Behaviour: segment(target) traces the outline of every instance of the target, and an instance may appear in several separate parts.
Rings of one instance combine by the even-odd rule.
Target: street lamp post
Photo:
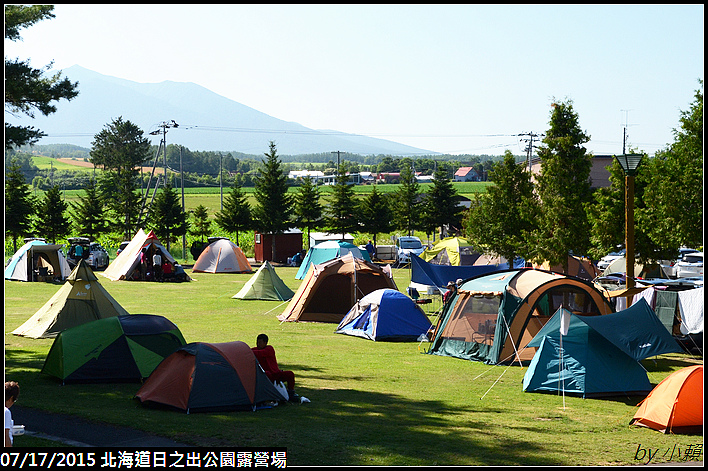
[[[643,156],[642,154],[623,154],[619,156],[615,156],[623,170],[625,175],[625,238],[626,260],[626,288],[628,291],[635,287],[634,278],[635,252],[634,245],[634,179]],[[630,299],[628,295],[628,305]]]

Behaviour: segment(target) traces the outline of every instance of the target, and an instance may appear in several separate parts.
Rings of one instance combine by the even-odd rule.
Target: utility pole
[[[628,116],[628,112],[633,110],[619,110],[625,113],[625,123],[623,129],[623,146],[622,155],[626,154],[626,145],[627,139],[629,136],[627,134],[627,128],[630,124],[627,124]]]
[[[543,134],[536,134],[533,132],[529,132],[527,133],[521,133],[517,136],[528,136],[528,139],[521,139],[525,142],[528,142],[528,146],[526,148],[528,169],[531,173],[531,159],[533,152],[533,148],[538,146],[534,146],[533,141],[534,143],[534,138],[546,136]]]
[[[183,146],[180,146],[180,173],[181,181],[182,203],[182,208],[183,214],[185,211],[185,205],[184,182],[184,176],[182,164],[182,154]],[[186,261],[186,233],[182,235],[182,259]]]
[[[333,151],[330,153],[335,154],[336,152],[337,156],[337,173],[339,172],[340,156],[340,151]]]
[[[166,159],[166,133],[168,128],[177,128],[180,126],[173,120],[170,122],[163,122],[157,126],[163,131],[158,130],[148,133],[151,135],[158,135],[162,131],[163,158],[163,163],[164,171],[163,178],[164,176],[163,185],[166,185],[167,166]]]

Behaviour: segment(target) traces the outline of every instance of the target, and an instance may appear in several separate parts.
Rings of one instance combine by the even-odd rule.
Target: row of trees
[[[611,185],[592,192],[589,184],[590,158],[583,146],[590,138],[581,128],[571,101],[554,103],[549,127],[540,150],[541,172],[532,178],[525,166],[516,165],[513,157],[508,151],[503,162],[495,166],[489,177],[494,183],[485,194],[479,195],[463,221],[464,233],[483,251],[503,256],[509,260],[518,255],[528,260],[545,261],[567,268],[567,255],[571,253],[598,258],[624,244],[625,227],[624,174],[617,161],[609,168]],[[652,158],[644,156],[635,181],[635,246],[638,262],[645,264],[664,259],[675,259],[679,247],[685,245],[698,248],[703,247],[703,83],[700,79],[700,87],[689,110],[681,113],[680,128],[674,130],[675,142]]]

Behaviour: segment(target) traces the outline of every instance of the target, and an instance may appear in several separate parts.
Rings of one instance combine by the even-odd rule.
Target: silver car
[[[676,264],[676,277],[681,278],[694,277],[703,275],[703,252],[696,252],[690,253],[684,255],[683,259]]]
[[[96,243],[91,243],[89,249],[89,254],[87,262],[93,269],[105,269],[109,264],[109,257],[107,252],[100,244]]]

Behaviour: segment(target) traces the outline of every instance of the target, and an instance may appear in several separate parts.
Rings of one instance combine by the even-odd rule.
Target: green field
[[[147,408],[133,398],[139,384],[89,384],[64,386],[38,373],[53,340],[33,340],[9,334],[33,314],[59,289],[59,284],[5,282],[5,378],[21,383],[21,406],[79,416],[89,420],[138,428],[198,446],[287,446],[289,466],[400,465],[428,466],[445,465],[627,465],[647,462],[636,459],[638,449],[658,450],[651,462],[665,462],[669,456],[665,451],[703,443],[703,435],[666,435],[652,430],[628,425],[642,397],[616,397],[600,399],[565,398],[552,394],[523,393],[520,385],[526,368],[488,365],[446,357],[424,354],[428,344],[373,342],[359,338],[334,334],[335,324],[281,323],[275,318],[286,306],[278,302],[237,300],[231,298],[251,276],[247,274],[192,274],[194,281],[178,284],[170,283],[112,282],[99,275],[101,283],[130,314],[160,314],[175,322],[187,341],[222,342],[240,340],[254,346],[256,335],[265,331],[276,349],[281,367],[295,371],[297,392],[313,401],[308,404],[289,404],[256,412],[200,413],[190,414]],[[642,361],[654,385],[673,371],[703,361],[679,353]],[[294,290],[299,286],[295,268],[276,267],[278,275]],[[402,292],[410,281],[410,271],[394,268],[395,281]],[[16,446],[23,446],[23,437],[17,437]]]

